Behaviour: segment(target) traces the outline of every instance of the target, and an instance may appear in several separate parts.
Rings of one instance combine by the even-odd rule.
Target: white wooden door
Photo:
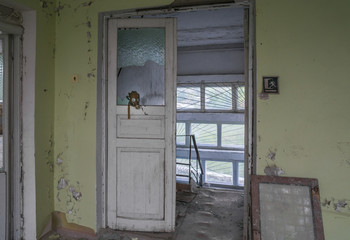
[[[174,19],[113,19],[108,22],[108,147],[107,188],[107,226],[114,229],[141,231],[173,231],[175,223],[175,121],[176,111],[175,104],[176,70],[176,23]],[[140,95],[140,109],[131,107],[129,120],[126,95],[132,91],[137,91]]]

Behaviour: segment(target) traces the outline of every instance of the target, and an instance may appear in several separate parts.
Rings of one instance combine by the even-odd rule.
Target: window
[[[222,140],[221,142],[223,147],[239,148],[243,148],[244,146],[244,124],[222,124],[222,129],[221,127],[222,133],[221,132]]]
[[[218,118],[215,123],[201,123],[189,121],[187,122],[177,122],[177,135],[176,142],[177,146],[188,146],[189,143],[186,142],[186,135],[195,135],[197,146],[200,148],[221,149],[244,150],[244,124],[232,124],[220,123]]]
[[[199,109],[201,108],[200,93],[200,87],[178,87],[177,90],[177,109],[189,110],[192,109]]]
[[[192,112],[190,111],[199,112],[243,112],[245,108],[245,92],[244,94],[245,86],[241,83],[204,83],[199,84],[179,84],[177,88],[177,110],[181,112]]]
[[[207,183],[230,185],[234,184],[233,183],[233,166],[231,162],[213,161],[206,161],[206,163],[205,178]]]
[[[217,146],[217,125],[215,124],[192,123],[191,123],[191,135],[195,135],[197,144],[199,146]]]
[[[189,135],[194,135],[196,140],[203,169],[203,182],[211,185],[230,186],[244,186],[244,145],[245,127],[244,122],[245,100],[245,87],[243,82],[228,82],[221,82],[216,79],[217,82],[201,81],[202,76],[198,76],[194,83],[188,83],[196,78],[192,76],[189,78],[183,78],[184,81],[178,84],[177,91],[177,135],[176,139],[177,149],[177,180],[184,181],[187,179],[181,176],[188,174],[188,166],[184,165],[184,160],[188,165],[188,159],[190,146]],[[191,158],[196,159],[192,156],[196,152],[192,149]]]
[[[215,87],[205,87],[205,109],[212,110],[232,110],[232,87],[230,86],[223,86],[221,87],[217,86]]]

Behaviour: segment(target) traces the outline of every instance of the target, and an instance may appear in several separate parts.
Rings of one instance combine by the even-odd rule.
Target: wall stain
[[[95,0],[91,0],[89,1],[85,1],[78,5],[74,10],[75,11],[76,11],[83,7],[88,7],[92,6],[95,2]]]
[[[53,172],[54,170],[54,165],[52,157],[52,155],[54,147],[54,143],[52,130],[51,129],[51,134],[49,138],[49,146],[47,150],[46,151],[46,163],[50,170],[50,172]]]
[[[268,100],[269,98],[269,94],[267,94],[262,92],[259,94],[259,98],[262,100]]]
[[[86,17],[86,21],[76,25],[74,26],[77,28],[81,26],[85,26],[89,29],[92,27],[90,18],[88,17]]]
[[[285,175],[285,171],[281,168],[277,167],[277,165],[273,164],[275,165],[267,165],[264,170],[264,173],[268,176],[281,176]]]
[[[86,120],[87,115],[87,111],[89,107],[89,102],[87,102],[89,101],[85,102],[84,113],[84,120]]]
[[[337,141],[336,146],[338,150],[343,156],[343,159],[342,157],[341,162],[342,166],[345,162],[346,167],[350,167],[350,142],[338,142]]]
[[[270,149],[269,150],[269,154],[268,152],[267,158],[273,161],[275,161],[276,157],[276,155],[277,149],[274,150],[274,151]]]
[[[58,182],[57,189],[57,190],[61,190],[66,188],[68,185],[68,181],[63,177],[61,177]]]
[[[327,208],[331,208],[337,212],[341,212],[343,213],[345,212],[350,213],[350,200],[346,199],[341,199],[337,200],[333,197],[329,199],[326,198],[322,201],[321,206]]]
[[[53,8],[55,4],[55,2],[53,1],[44,0],[40,0],[41,7],[43,11],[46,16],[46,17],[50,17],[53,16]]]

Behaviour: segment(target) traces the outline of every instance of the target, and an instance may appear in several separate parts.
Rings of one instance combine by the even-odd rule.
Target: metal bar
[[[184,165],[189,166],[189,164],[185,163],[180,163],[176,162],[176,164],[180,165]]]
[[[188,175],[178,174],[176,174],[176,176],[185,177],[190,177]]]
[[[196,143],[195,136],[193,135],[191,135],[191,139],[192,138],[195,149],[197,156],[197,161],[200,163],[201,163],[200,160],[200,158],[198,148]],[[203,174],[203,170],[201,164],[200,164],[199,164],[201,171]]]
[[[191,167],[191,161],[192,157],[191,159],[192,146],[191,139],[193,138],[190,137],[189,141],[190,139],[189,146],[189,183],[190,185],[191,175],[191,169],[190,171]]]

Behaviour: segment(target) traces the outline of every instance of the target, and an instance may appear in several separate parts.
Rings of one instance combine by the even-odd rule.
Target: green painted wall
[[[350,1],[346,0],[340,0],[333,3],[325,0],[293,1],[269,0],[257,0],[256,13],[257,59],[257,70],[258,92],[261,93],[262,81],[262,76],[276,75],[280,77],[280,95],[270,95],[268,100],[262,100],[258,94],[257,107],[257,169],[259,174],[264,174],[266,165],[282,168],[286,176],[307,177],[318,178],[321,192],[321,201],[325,203],[322,210],[326,239],[339,240],[348,239],[350,235],[350,212],[349,207],[350,201],[350,106],[350,90],[350,23],[349,19]],[[270,159],[275,152],[275,160]],[[349,204],[342,208],[342,203]]]
[[[65,0],[57,2],[56,31],[55,78],[55,171],[54,182],[55,210],[66,212],[68,220],[95,229],[96,225],[96,98],[97,84],[96,80],[98,25],[98,12],[136,8],[169,4],[171,0],[133,0],[123,1],[107,0],[77,1]],[[58,181],[63,177],[68,184],[64,189],[57,190]],[[81,193],[82,197],[76,201],[72,194],[73,188],[76,194]],[[78,82],[73,83],[71,77],[78,74]],[[59,166],[57,163],[58,157],[62,162]]]
[[[44,226],[48,221],[51,213],[54,209],[54,200],[53,195],[54,181],[54,167],[53,163],[54,143],[54,99],[55,95],[54,80],[54,60],[55,28],[54,4],[50,4],[43,8],[42,2],[38,0],[15,0],[19,4],[30,8],[36,11],[36,15],[37,21],[36,26],[37,30],[36,39],[36,51],[35,94],[35,150],[36,192],[37,229],[39,235]]]
[[[276,75],[280,77],[280,95],[270,95],[266,101],[257,96],[257,132],[258,136],[257,149],[257,169],[259,174],[264,174],[265,167],[275,165],[283,170],[286,176],[312,177],[319,178],[322,202],[327,202],[323,208],[323,217],[326,239],[347,239],[349,235],[350,213],[348,208],[350,195],[349,189],[350,157],[350,110],[347,106],[350,101],[349,88],[350,30],[350,23],[347,13],[350,8],[350,1],[340,0],[333,4],[326,0],[292,1],[270,0],[257,0],[257,62],[258,92],[261,92],[261,76]],[[41,232],[51,212],[55,210],[66,212],[69,220],[95,229],[96,225],[96,162],[96,79],[97,57],[97,18],[99,12],[169,4],[172,0],[130,0],[126,1],[104,0],[57,1],[56,7],[52,1],[34,0],[15,0],[37,10],[37,38],[35,131],[37,210],[37,232]],[[58,191],[58,182],[63,177],[68,185]],[[72,79],[73,74],[78,74],[78,82],[73,84]],[[270,159],[275,153],[275,160]],[[73,198],[75,193],[79,200]],[[348,205],[343,208],[344,201]],[[82,194],[80,199],[78,193]]]

